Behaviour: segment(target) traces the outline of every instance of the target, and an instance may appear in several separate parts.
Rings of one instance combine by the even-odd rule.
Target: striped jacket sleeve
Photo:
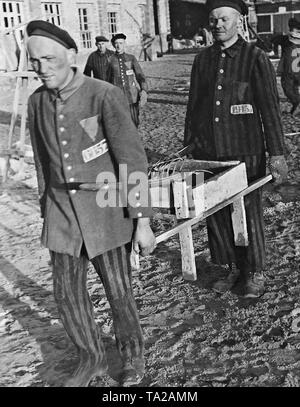
[[[268,57],[264,52],[260,52],[257,58],[254,68],[254,73],[253,84],[255,88],[255,92],[256,102],[259,109],[263,125],[265,137],[266,147],[269,155],[284,155],[284,146],[283,129],[281,119],[281,115],[279,103],[279,98],[276,80],[276,75],[272,64]]]

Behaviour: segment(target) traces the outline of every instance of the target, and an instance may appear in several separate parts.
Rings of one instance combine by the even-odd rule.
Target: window
[[[271,16],[269,15],[258,15],[257,18],[257,32],[260,33],[269,33],[272,31],[271,28]]]
[[[118,26],[117,22],[118,16],[117,12],[108,12],[108,26],[109,34],[112,35],[118,32]]]
[[[90,30],[88,14],[88,9],[83,7],[84,8],[78,8],[79,18],[79,25],[81,42],[81,46],[84,48],[92,48],[92,44],[91,37],[92,39],[92,34]]]
[[[23,2],[9,1],[0,1],[0,29],[5,29],[13,27],[22,23],[24,20],[23,6]]]
[[[61,3],[46,2],[42,2],[42,8],[43,16],[47,19],[45,20],[57,26],[61,26],[61,19],[62,21],[61,14]]]

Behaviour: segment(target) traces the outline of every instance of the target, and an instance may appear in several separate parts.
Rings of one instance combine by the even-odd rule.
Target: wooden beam
[[[246,215],[244,201],[244,197],[240,197],[240,198],[233,202],[232,205],[232,210],[231,214],[235,245],[238,246],[248,246],[249,243],[248,238]]]
[[[204,212],[200,215],[194,218],[188,220],[156,237],[156,244],[160,243],[175,235],[187,227],[192,226],[203,220],[207,217],[213,214],[222,209],[236,200],[248,194],[264,185],[268,182],[272,180],[272,175],[268,175],[249,185],[249,186],[239,193],[210,209]]]
[[[193,188],[193,192],[195,207],[195,212],[196,216],[214,207],[223,201],[231,197],[248,186],[245,162],[241,163],[236,166],[225,171],[217,175],[205,182]]]
[[[182,265],[182,273],[185,280],[193,281],[197,281],[197,276],[195,259],[193,243],[192,229],[190,226],[185,228],[179,232],[179,237],[181,249]]]

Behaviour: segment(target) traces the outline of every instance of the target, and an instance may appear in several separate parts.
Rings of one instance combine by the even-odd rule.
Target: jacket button
[[[215,119],[215,122],[219,122],[219,118],[217,116]]]
[[[220,55],[224,58],[226,55],[227,54],[223,53]]]
[[[63,146],[66,146],[67,145],[67,141],[65,140],[63,140],[62,143]]]
[[[219,106],[221,102],[220,101],[216,101],[216,105],[218,105]]]
[[[59,117],[60,120],[63,120],[64,119],[64,115],[62,114],[60,114]]]
[[[59,132],[64,132],[65,130],[64,126],[63,128],[62,126],[59,130],[61,131]]]
[[[67,170],[70,171],[72,170],[72,166],[67,166]]]
[[[219,72],[222,74],[224,73],[224,70],[222,69],[221,68]]]
[[[223,89],[222,88],[221,84],[220,86],[219,84],[217,88],[219,89],[217,90],[219,90]]]
[[[74,178],[70,178],[69,181],[70,182],[74,182],[76,180]]]
[[[144,215],[140,212],[138,214],[137,212],[137,217],[140,218]]]
[[[70,193],[74,195],[74,193],[75,195],[77,191],[75,190],[71,190]]]
[[[65,153],[64,156],[64,158],[67,158],[65,159],[69,158],[69,154],[67,153]]]
[[[137,202],[136,205],[136,207],[141,207],[141,203],[139,202]]]

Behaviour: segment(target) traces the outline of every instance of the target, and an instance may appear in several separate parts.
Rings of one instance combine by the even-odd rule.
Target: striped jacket
[[[184,145],[192,145],[194,158],[215,157],[222,157],[238,155],[254,155],[263,153],[266,148],[270,155],[281,155],[284,151],[283,135],[275,73],[271,63],[263,51],[239,37],[236,43],[229,48],[222,51],[217,43],[199,52],[196,56],[192,68],[190,90],[185,124]]]
[[[109,60],[110,56],[114,54],[114,52],[110,50],[107,49],[105,53],[101,54],[98,50],[91,53],[89,56],[83,73],[86,75],[91,77],[93,75],[94,78],[99,79],[106,81],[107,81],[107,73],[109,62]]]

